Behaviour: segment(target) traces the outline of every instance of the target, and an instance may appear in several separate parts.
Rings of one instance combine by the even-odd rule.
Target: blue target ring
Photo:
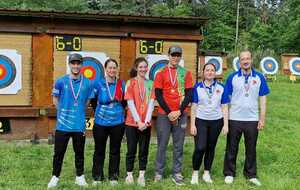
[[[266,60],[263,64],[264,69],[268,72],[274,72],[276,69],[276,63],[272,60]]]
[[[264,62],[264,67],[266,71],[270,72],[274,72],[276,67],[274,62],[272,60],[268,60]]]
[[[151,68],[150,69],[149,74],[149,78],[150,80],[154,80],[157,73],[159,71],[166,66],[169,62],[168,60],[161,60],[153,64]]]
[[[16,69],[15,65],[12,61],[12,60],[7,57],[3,55],[0,55],[0,89],[5,88],[12,84],[16,77]]]
[[[83,66],[81,70],[85,76],[85,73],[86,69],[88,69],[89,70],[86,72],[94,76],[86,76],[88,78],[92,81],[99,81],[99,80],[104,78],[105,76],[104,69],[100,61],[92,57],[83,57]],[[92,68],[94,69],[89,69],[89,68],[93,67]]]
[[[273,75],[277,73],[278,69],[278,62],[272,57],[264,57],[260,62],[260,67],[264,74]]]
[[[292,62],[292,67],[295,72],[300,73],[300,59],[297,59]]]
[[[216,73],[217,72],[221,69],[221,65],[219,61],[220,60],[218,60],[214,58],[210,58],[212,59],[208,59],[210,60],[206,62],[209,63],[211,63],[215,65],[216,69]]]

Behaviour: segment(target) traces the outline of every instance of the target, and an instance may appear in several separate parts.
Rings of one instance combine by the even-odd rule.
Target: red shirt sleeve
[[[185,89],[189,88],[193,88],[193,84],[192,73],[189,71],[187,71],[185,78],[185,82],[184,86],[185,84]]]
[[[154,81],[154,88],[157,88],[162,89],[163,87],[162,72],[161,71],[157,73]]]

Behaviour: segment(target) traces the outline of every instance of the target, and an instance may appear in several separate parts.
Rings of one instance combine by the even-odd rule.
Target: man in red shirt
[[[180,66],[179,63],[182,57],[182,48],[178,46],[171,46],[168,51],[169,61],[168,65],[163,68],[156,76],[154,82],[155,93],[159,106],[156,126],[158,145],[156,160],[156,169],[155,182],[160,181],[162,178],[165,161],[165,156],[170,135],[172,134],[173,146],[173,169],[172,180],[178,185],[183,185],[184,183],[183,177],[181,174],[181,170],[183,154],[183,147],[185,135],[185,131],[187,124],[187,116],[186,109],[192,98],[193,81],[191,72]]]

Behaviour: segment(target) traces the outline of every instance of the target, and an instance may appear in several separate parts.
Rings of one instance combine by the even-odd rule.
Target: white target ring
[[[275,74],[278,72],[278,67],[279,69],[278,63],[275,58],[269,57],[264,57],[261,61],[260,63],[260,67],[264,74],[274,75]]]
[[[295,57],[291,59],[290,59],[289,63],[289,67],[292,74],[296,75],[300,75],[300,57]]]
[[[240,69],[240,64],[239,57],[238,56],[234,58],[232,64],[233,64],[233,68],[236,72],[237,71]]]

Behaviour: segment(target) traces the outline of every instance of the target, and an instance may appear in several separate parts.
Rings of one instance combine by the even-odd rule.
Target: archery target
[[[232,62],[234,70],[237,71],[240,69],[240,64],[239,57],[235,57],[233,60],[233,62]]]
[[[147,78],[151,80],[154,80],[157,73],[165,67],[169,62],[169,57],[166,55],[148,55],[146,58],[146,59],[148,62],[148,71],[146,75]],[[184,61],[182,58],[179,63],[180,66],[184,66]]]
[[[266,74],[273,75],[277,73],[278,69],[278,63],[274,58],[270,57],[265,57],[261,60],[260,65],[260,67],[264,74]]]
[[[290,59],[289,63],[289,67],[292,74],[296,75],[300,75],[300,57],[295,57],[291,59]]]
[[[0,94],[17,94],[17,92],[21,89],[22,85],[21,76],[21,55],[18,54],[16,50],[0,50]]]
[[[83,56],[83,66],[81,69],[81,73],[87,78],[93,81],[97,81],[103,78],[104,78],[105,74],[104,69],[104,65],[105,61],[110,57],[107,57],[105,53],[97,52],[75,52],[78,53]],[[70,70],[68,66],[67,69],[67,73],[70,73]],[[67,58],[67,65],[68,63],[68,56]]]
[[[214,64],[216,68],[216,74],[218,75],[222,74],[223,69],[221,68],[223,68],[222,64],[223,66],[223,61],[222,57],[218,56],[205,56],[205,64],[209,62]]]

